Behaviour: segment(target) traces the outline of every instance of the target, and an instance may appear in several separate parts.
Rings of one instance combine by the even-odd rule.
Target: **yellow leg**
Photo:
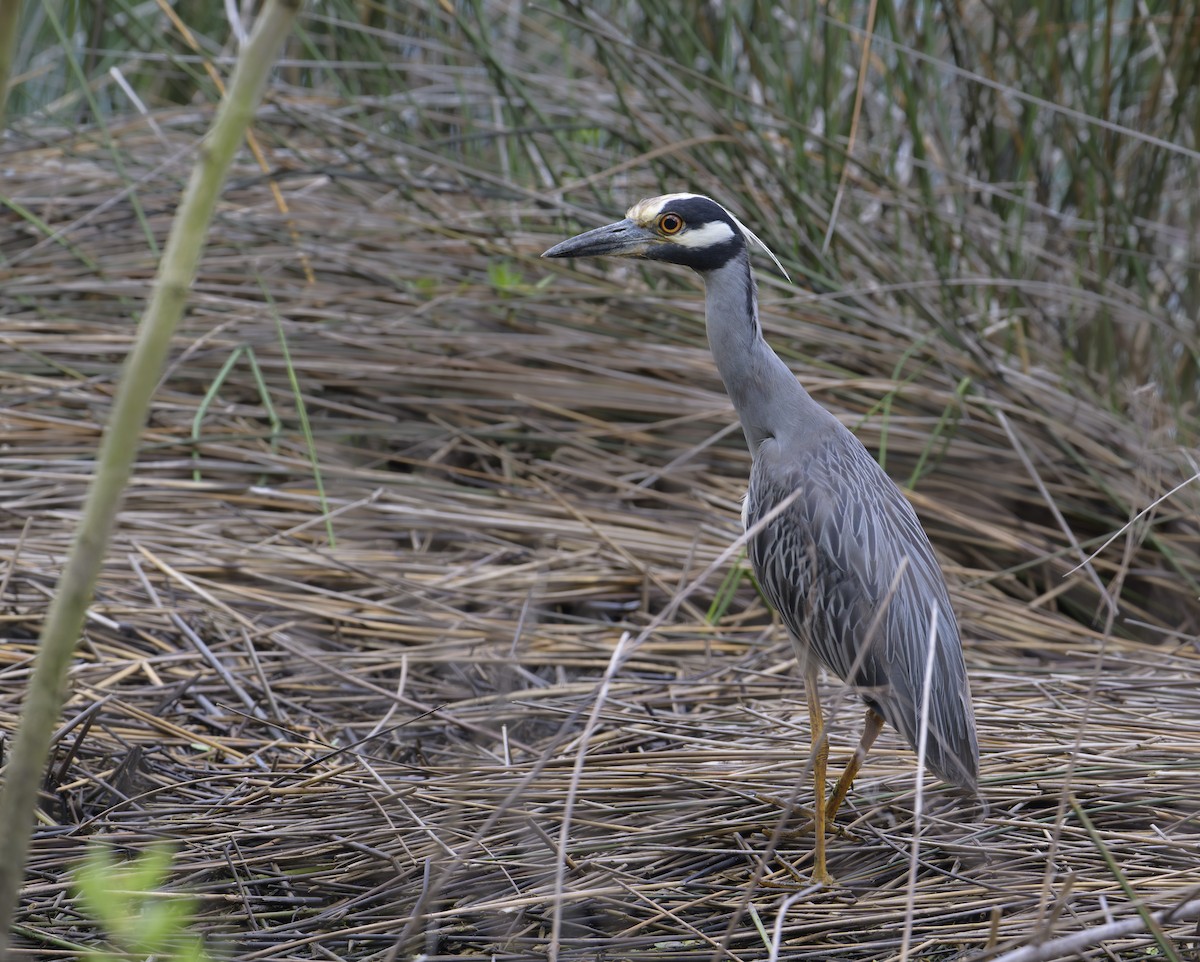
[[[839,779],[825,809],[825,816],[830,822],[834,819],[854,780],[861,768],[868,752],[883,727],[884,719],[872,709],[868,709],[863,732],[860,743]]]
[[[814,810],[814,861],[813,880],[830,887],[835,883],[827,871],[825,847],[826,807],[825,797],[828,744],[825,732],[817,685],[817,668],[811,663],[806,669],[806,693],[810,718],[812,745],[812,765],[815,801]]]

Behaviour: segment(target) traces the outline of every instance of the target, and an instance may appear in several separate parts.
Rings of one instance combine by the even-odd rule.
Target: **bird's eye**
[[[658,228],[661,233],[667,235],[673,235],[679,233],[682,229],[684,225],[683,219],[678,215],[674,213],[665,213],[658,218]]]

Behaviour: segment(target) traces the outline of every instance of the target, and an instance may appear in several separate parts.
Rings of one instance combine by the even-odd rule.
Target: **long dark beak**
[[[555,258],[603,256],[642,256],[658,237],[650,230],[640,226],[629,219],[621,221],[580,234],[565,240],[545,251],[541,256]]]

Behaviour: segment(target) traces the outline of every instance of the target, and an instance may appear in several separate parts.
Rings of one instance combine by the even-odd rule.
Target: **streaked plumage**
[[[944,780],[972,790],[977,778],[977,751],[973,714],[957,626],[940,569],[910,504],[857,440],[836,422],[836,427],[794,438],[765,440],[753,462],[747,500],[747,524],[751,527],[782,500],[799,491],[793,502],[749,541],[749,557],[764,592],[788,628],[802,657],[810,651],[835,675],[854,686],[863,699],[916,748],[932,606],[938,609],[937,647],[933,664],[926,759],[929,768]]]
[[[673,194],[644,200],[631,207],[625,220],[576,236],[546,251],[543,257],[630,256],[677,263],[695,269],[705,281],[707,331],[714,360],[741,421],[753,459],[743,518],[749,531],[785,501],[789,502],[749,539],[748,552],[758,581],[790,632],[808,680],[817,802],[814,875],[827,882],[824,853],[826,739],[815,683],[818,662],[854,687],[869,707],[863,741],[829,801],[828,814],[832,818],[884,719],[916,749],[929,650],[931,613],[937,610],[937,638],[932,660],[926,762],[934,774],[965,789],[974,790],[979,768],[973,711],[958,630],[940,566],[911,506],[854,435],[810,396],[762,336],[747,244],[762,242],[716,202],[696,194]]]

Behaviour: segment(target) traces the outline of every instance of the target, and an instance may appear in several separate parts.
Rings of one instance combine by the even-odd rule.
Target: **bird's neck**
[[[756,288],[747,253],[741,252],[721,267],[704,273],[706,296],[706,322],[709,345],[722,380],[740,418],[751,452],[755,454],[762,441],[782,434],[792,437],[821,429],[832,417],[810,397],[787,366],[764,340],[758,317]]]

